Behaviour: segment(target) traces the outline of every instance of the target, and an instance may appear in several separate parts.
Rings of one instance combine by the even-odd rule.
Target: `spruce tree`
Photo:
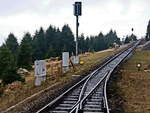
[[[90,42],[90,38],[88,36],[85,41],[86,47],[86,52],[89,52],[90,50],[90,45],[91,47]]]
[[[61,51],[61,46],[60,31],[58,27],[56,30],[56,28],[50,25],[50,26],[46,31],[45,37],[46,39],[46,58],[54,57],[59,56],[62,54]]]
[[[130,38],[128,36],[125,38],[125,42],[124,43],[126,44],[130,42]]]
[[[21,80],[21,76],[18,74],[17,73],[17,68],[15,64],[16,64],[14,58],[14,57],[11,52],[7,47],[6,45],[2,45],[4,46],[0,47],[0,60],[1,58],[0,63],[0,74],[1,72],[0,77],[1,80],[2,78],[2,83],[4,84],[8,84],[13,82],[17,80]]]
[[[13,33],[12,34],[11,32],[6,40],[6,45],[9,50],[10,50],[13,55],[15,59],[14,59],[17,63],[18,51],[19,45],[17,39],[14,35]]]
[[[104,35],[100,32],[98,36],[95,37],[94,45],[95,51],[100,51],[105,49],[109,49],[108,48],[107,44],[104,39]]]
[[[55,39],[55,35],[56,31],[55,28],[52,28],[54,27],[50,25],[48,29],[46,31],[45,35],[46,45],[46,49],[48,49],[54,45]]]
[[[120,38],[118,38],[116,31],[110,30],[110,32],[106,34],[105,39],[105,40],[109,47],[113,47],[113,44],[116,43],[120,45],[121,43]]]
[[[46,53],[46,47],[45,34],[43,29],[42,26],[38,32],[37,30],[33,38],[33,60],[40,60],[45,59]]]
[[[137,37],[133,34],[130,36],[130,40],[133,41],[137,41]]]
[[[22,68],[29,69],[33,68],[31,67],[32,61],[33,48],[32,47],[32,38],[30,34],[28,33],[26,33],[23,38],[21,42],[19,53],[18,58],[18,66]]]
[[[12,53],[13,54],[17,54],[18,50],[19,43],[18,45],[17,38],[13,35],[15,34],[10,33],[7,39],[6,40],[6,45],[8,48]]]
[[[78,40],[79,52],[80,53],[85,53],[86,51],[86,47],[84,34],[81,34],[81,35]]]
[[[61,30],[60,32],[59,28],[57,28],[55,34],[55,42],[54,47],[53,45],[56,55],[57,56],[61,56],[62,55],[61,42],[62,44],[61,39]]]
[[[69,26],[68,25],[64,25],[62,29],[61,36],[61,40],[60,38],[61,42],[61,47],[64,52],[64,50],[69,52],[71,52],[69,53],[75,52],[75,47],[74,36]]]
[[[148,41],[150,40],[150,19],[147,27],[146,38],[147,42]]]

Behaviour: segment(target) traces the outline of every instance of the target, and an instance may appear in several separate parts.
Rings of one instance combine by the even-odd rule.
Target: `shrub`
[[[0,48],[0,60],[1,58],[0,63],[0,74],[1,72],[0,77],[2,81],[2,82],[4,85],[7,84],[11,83],[17,80],[21,80],[21,76],[18,74],[17,73],[17,68],[16,64],[15,59],[10,50],[4,45],[1,47]]]
[[[25,83],[25,78],[21,77],[22,78],[18,81],[22,81],[20,82]]]

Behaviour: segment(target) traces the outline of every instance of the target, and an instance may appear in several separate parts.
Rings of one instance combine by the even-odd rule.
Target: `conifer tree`
[[[137,41],[137,37],[133,34],[130,36],[130,40],[133,41]]]
[[[17,39],[14,35],[13,33],[10,33],[7,39],[6,40],[6,45],[9,50],[10,50],[13,55],[15,59],[13,59],[17,61],[18,54],[18,50],[19,46]]]
[[[23,38],[21,42],[19,53],[18,58],[18,66],[22,68],[29,69],[33,68],[31,67],[32,61],[33,48],[32,47],[32,38],[30,34],[28,33],[26,33]]]
[[[100,51],[108,48],[107,44],[104,39],[105,39],[103,34],[100,32],[98,36],[95,37],[95,44],[94,45],[95,51]]]
[[[147,27],[146,38],[147,42],[148,41],[150,40],[150,19]]]
[[[33,38],[33,60],[40,60],[45,59],[46,53],[46,47],[45,34],[43,28],[41,27],[39,31],[39,33],[37,30]]]
[[[15,64],[16,64],[14,58],[14,57],[11,52],[7,47],[6,45],[2,45],[4,46],[0,47],[0,60],[1,58],[0,63],[0,79],[2,79],[2,83],[4,84],[8,84],[14,82],[12,81],[21,80],[21,76],[18,74],[17,73],[17,68]]]
[[[55,39],[55,35],[56,31],[55,28],[52,28],[54,27],[50,25],[48,29],[46,31],[45,35],[46,45],[46,49],[48,49],[54,45]]]
[[[62,50],[64,50],[70,52],[70,53],[75,52],[75,47],[74,36],[69,26],[68,25],[64,25],[62,29],[61,36],[61,40],[60,38],[61,42],[61,46]]]
[[[85,53],[86,51],[86,46],[84,34],[81,34],[81,35],[78,40],[79,52],[80,53]]]
[[[126,44],[130,42],[130,38],[128,36],[125,38],[125,42],[124,43]]]
[[[56,30],[56,28],[50,25],[50,26],[46,31],[45,37],[46,39],[46,52],[47,50],[46,54],[46,58],[54,57],[59,56],[63,53],[61,53],[62,51],[61,50],[61,46],[60,46],[62,42],[61,43],[60,35],[60,31],[58,27]]]

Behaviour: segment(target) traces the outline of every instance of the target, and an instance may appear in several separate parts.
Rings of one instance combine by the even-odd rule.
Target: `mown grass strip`
[[[123,110],[119,113],[150,113],[150,88],[149,90],[150,84],[150,72],[146,72],[143,70],[147,69],[150,70],[150,51],[136,51],[134,56],[131,58],[124,64],[123,65],[120,70],[121,73],[116,77],[118,77],[115,85],[114,84],[114,88],[118,88],[115,91],[118,93],[114,95],[119,95],[118,98],[118,100],[121,96],[122,100],[122,103],[120,99],[121,104],[123,104]],[[142,66],[139,72],[136,66],[137,63],[141,63],[142,65]]]

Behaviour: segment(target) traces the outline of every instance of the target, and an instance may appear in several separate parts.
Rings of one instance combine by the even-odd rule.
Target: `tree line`
[[[130,43],[132,41],[137,41],[137,37],[133,34],[132,33],[129,37],[128,34],[125,39],[124,44]]]
[[[32,69],[32,64],[33,64],[35,60],[39,60],[46,59],[53,57],[60,57],[61,59],[62,52],[67,51],[71,54],[75,54],[75,38],[71,29],[68,25],[64,25],[61,29],[51,25],[45,30],[41,27],[38,31],[37,29],[33,37],[29,32],[25,33],[22,39],[20,44],[18,43],[17,38],[13,33],[10,33],[4,44],[0,47],[0,78],[4,84],[7,84],[12,82],[16,80],[24,81],[24,80],[21,76],[17,74],[17,70],[20,68],[24,68],[29,70]],[[79,47],[79,53],[92,52],[107,49],[114,46],[114,42],[115,43],[120,45],[121,43],[120,39],[117,35],[116,31],[110,30],[110,32],[108,32],[105,36],[101,31],[98,35],[94,36],[91,36],[85,37],[83,33],[78,39]]]

